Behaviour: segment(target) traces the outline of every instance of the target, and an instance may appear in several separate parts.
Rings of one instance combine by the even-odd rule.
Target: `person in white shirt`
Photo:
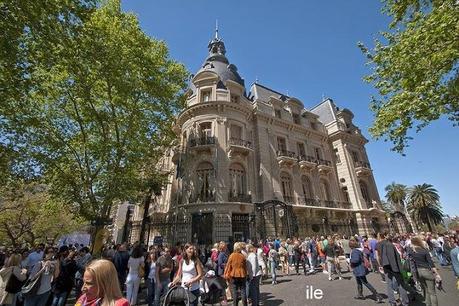
[[[140,283],[141,277],[143,277],[144,269],[144,260],[142,248],[140,245],[136,245],[133,249],[132,253],[128,261],[128,267],[129,271],[126,280],[126,298],[130,305],[136,305],[137,299]]]
[[[200,281],[204,275],[203,266],[197,255],[195,246],[191,244],[187,243],[184,247],[183,259],[180,262],[176,276],[170,286],[176,286],[180,281],[182,287],[189,289],[190,293],[194,295],[195,299],[189,304],[193,306],[198,306],[198,300],[200,293]]]
[[[258,260],[257,252],[257,248],[250,244],[247,247],[248,254],[247,261],[247,269],[249,284],[249,297],[251,300],[253,306],[258,306],[260,299],[260,279],[262,275],[261,267]]]
[[[147,264],[149,268],[148,276],[146,281],[147,283],[147,300],[148,306],[153,306],[154,304],[155,284],[156,266],[156,262],[158,255],[156,250],[152,250],[151,252],[150,250],[149,256],[147,260]]]

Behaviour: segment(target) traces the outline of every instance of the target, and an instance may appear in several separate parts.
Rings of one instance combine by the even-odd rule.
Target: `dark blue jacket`
[[[353,274],[357,277],[364,276],[367,274],[367,270],[364,265],[363,253],[359,250],[355,248],[351,250],[350,259],[350,263],[353,270]]]
[[[228,254],[225,252],[219,252],[218,258],[217,261],[217,271],[216,271],[218,276],[223,276],[227,261],[228,261]]]

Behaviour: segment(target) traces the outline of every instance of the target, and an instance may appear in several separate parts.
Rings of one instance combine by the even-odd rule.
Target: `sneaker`
[[[332,281],[332,278],[331,277],[327,278],[330,280],[328,281]]]
[[[342,277],[340,275],[339,280],[342,280]]]
[[[328,271],[324,270],[323,271],[322,273],[327,274],[328,274]]]
[[[314,271],[314,269],[310,269],[309,272],[309,273],[313,273]]]

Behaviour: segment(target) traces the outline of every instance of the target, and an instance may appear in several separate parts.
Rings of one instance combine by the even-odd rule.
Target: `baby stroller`
[[[226,293],[225,292],[227,285],[226,280],[221,277],[215,276],[215,272],[213,270],[209,270],[206,274],[203,280],[204,282],[204,291],[201,295],[201,305],[212,305],[221,303]]]
[[[174,286],[169,289],[163,298],[163,302],[162,305],[165,306],[188,306],[196,300],[196,296],[193,294],[187,289],[180,286]]]

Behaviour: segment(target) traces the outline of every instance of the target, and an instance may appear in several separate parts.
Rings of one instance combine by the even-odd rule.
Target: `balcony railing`
[[[234,145],[244,147],[251,149],[252,149],[252,143],[249,141],[237,138],[231,137],[229,140],[230,145]]]
[[[239,194],[235,195],[233,194],[229,194],[229,202],[237,202],[248,203],[252,203],[252,196],[249,194]]]
[[[338,208],[338,206],[336,202],[334,201],[324,200],[326,201],[323,201],[325,205],[325,207],[332,208]]]
[[[364,161],[356,161],[355,164],[356,169],[357,167],[361,167],[371,169],[371,167],[369,163]]]
[[[204,137],[191,138],[189,141],[190,148],[191,147],[193,147],[207,145],[212,145],[216,144],[216,137],[212,136],[202,136]]]
[[[352,204],[349,202],[340,202],[339,205],[340,203],[340,208],[346,209],[350,209],[352,208]]]
[[[296,153],[291,151],[283,150],[278,150],[277,152],[277,156],[280,157],[284,157],[297,158],[296,155]]]
[[[295,203],[294,202],[294,197],[290,196],[283,196],[284,200],[284,202],[291,204]]]
[[[191,197],[189,202],[191,203],[202,202],[214,202],[215,200],[215,193],[213,192],[208,192],[210,193],[198,194],[196,195]]]
[[[313,163],[317,163],[317,159],[315,157],[306,155],[301,155],[298,157],[299,161],[305,161]]]
[[[322,159],[318,159],[317,161],[319,165],[323,165],[328,166],[330,167],[331,165],[331,161]]]
[[[312,198],[300,197],[299,200],[301,205],[312,206],[320,206],[317,200]]]

